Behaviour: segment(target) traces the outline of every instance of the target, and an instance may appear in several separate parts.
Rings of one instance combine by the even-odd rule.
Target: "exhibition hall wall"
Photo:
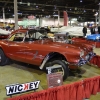
[[[23,20],[22,18],[19,22],[18,20],[18,25],[22,25],[22,26],[26,27],[30,25],[41,26],[53,26],[51,25],[55,26],[58,26],[58,19],[56,18],[39,18],[41,19],[37,18],[31,19],[25,18]],[[14,19],[12,18],[8,18],[10,19],[5,19],[5,23],[15,23]],[[60,18],[59,23],[59,25],[63,25],[63,18]],[[0,22],[4,22],[4,20],[2,19],[0,19]]]
[[[59,26],[57,25],[62,26],[64,25],[64,19],[62,18],[60,18],[58,22],[58,18],[45,18],[41,17],[43,18],[38,19],[40,18],[29,19],[27,18],[19,19],[18,24],[19,25],[20,25],[26,28],[27,26],[32,25],[39,27],[38,26],[44,27],[42,26]],[[68,23],[69,25],[73,25],[73,26],[77,25],[82,26],[87,25],[87,23],[92,23],[92,24],[95,22],[79,22],[78,23],[77,18],[73,18],[69,20]],[[8,18],[10,19],[5,19],[5,23],[7,23],[5,25],[7,26],[9,24],[15,23],[14,18]],[[4,23],[4,20],[2,19],[0,19],[0,23]],[[0,24],[0,26],[4,26],[2,25]]]
[[[41,26],[41,27],[46,26],[58,26],[58,19],[50,18],[39,18],[41,19],[37,18],[33,20],[27,19],[23,19],[23,21],[18,21],[18,25],[23,25],[25,27],[30,25]],[[63,18],[60,18],[59,25],[63,25]]]

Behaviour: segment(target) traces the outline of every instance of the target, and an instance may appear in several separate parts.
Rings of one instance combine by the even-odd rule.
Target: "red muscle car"
[[[88,52],[82,48],[79,47],[71,44],[63,43],[53,42],[53,40],[52,39],[48,39],[46,36],[40,35],[36,35],[39,33],[35,30],[31,29],[20,29],[15,31],[5,40],[1,40],[0,43],[0,64],[1,66],[5,65],[9,62],[9,58],[10,59],[22,62],[39,66],[40,69],[45,69],[46,67],[60,65],[61,67],[61,69],[57,70],[57,71],[62,73],[63,77],[63,79],[66,79],[68,77],[69,73],[69,69],[74,68],[78,68],[78,66],[81,66],[87,63],[90,59],[89,59],[92,55],[90,54],[93,54],[93,50],[92,52],[93,47],[91,45],[90,48],[91,50]]]

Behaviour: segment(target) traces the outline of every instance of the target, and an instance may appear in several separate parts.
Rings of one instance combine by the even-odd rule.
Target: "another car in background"
[[[64,26],[60,28],[51,28],[51,32],[54,32],[55,34],[58,33],[69,33],[70,36],[83,36],[83,31],[82,33],[83,27],[75,26]],[[90,33],[90,31],[87,27],[87,34],[85,35],[89,35]]]
[[[5,39],[9,36],[11,32],[9,31],[5,31],[7,30],[0,29],[0,39]]]
[[[90,40],[95,41],[99,41],[100,43],[100,34],[93,34],[91,35],[87,35],[87,39]]]

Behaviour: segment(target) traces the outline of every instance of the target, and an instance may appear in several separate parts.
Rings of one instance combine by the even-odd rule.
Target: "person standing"
[[[95,28],[93,24],[92,27],[90,29],[91,34],[95,34]]]
[[[98,27],[98,34],[100,34],[100,24]]]
[[[87,32],[87,28],[88,27],[84,26],[82,32],[83,30],[83,36],[85,37]]]

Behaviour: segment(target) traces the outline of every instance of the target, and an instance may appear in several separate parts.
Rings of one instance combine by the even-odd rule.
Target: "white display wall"
[[[30,25],[34,25],[38,27],[39,26],[43,27],[44,26],[58,26],[58,19],[50,18],[42,18],[38,19],[40,18],[36,18],[32,20],[28,19],[24,19],[23,21],[18,21],[18,25],[23,25],[25,27]],[[59,25],[63,25],[63,18],[60,18]]]
[[[57,18],[56,19],[54,18],[41,18],[40,21],[40,26],[58,26],[58,24],[61,25],[63,25],[64,21],[63,18],[60,18],[59,22]]]
[[[18,25],[23,25],[21,26],[26,27],[30,25],[34,25],[39,26],[39,19],[29,20],[31,19],[25,19],[22,21],[18,21]]]
[[[34,25],[38,27],[39,26],[43,27],[44,26],[58,26],[58,22],[59,24],[59,26],[63,26],[64,22],[64,19],[62,18],[59,19],[59,23],[58,20],[58,18],[42,18],[38,19],[40,18],[35,18],[31,20],[32,19],[25,18],[20,21],[18,21],[18,25],[22,25],[22,26],[26,27],[30,25]],[[73,23],[78,24],[76,25],[83,26],[88,24],[86,23],[95,23],[93,22],[80,22],[82,23],[77,22],[77,18],[72,18],[68,23],[70,24],[68,25],[73,25]],[[8,18],[10,19],[5,19],[5,22],[8,23],[15,23],[14,18]],[[4,20],[2,19],[0,19],[0,22],[4,22]]]
[[[56,18],[42,18],[38,19],[40,18],[36,18],[34,19],[30,20],[32,19],[23,19],[22,21],[18,21],[18,25],[24,25],[22,26],[26,27],[30,25],[36,25],[38,27],[39,26],[43,26],[41,27],[46,26],[58,26],[58,19]],[[8,18],[10,19],[5,19],[5,22],[8,23],[15,23],[14,19],[12,18]],[[63,25],[63,18],[60,18],[59,23],[59,25]],[[3,22],[3,19],[0,19],[0,22]]]
[[[10,19],[5,19],[5,22],[10,23],[15,23],[14,19],[12,18],[8,18]],[[4,20],[2,19],[0,19],[0,22],[4,22]]]

